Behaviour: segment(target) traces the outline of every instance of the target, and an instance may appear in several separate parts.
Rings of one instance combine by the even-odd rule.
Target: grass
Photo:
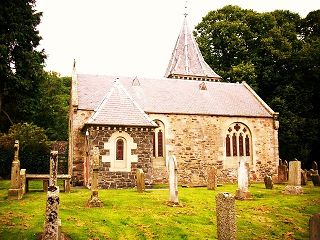
[[[182,207],[171,207],[167,205],[168,189],[156,189],[140,194],[133,189],[121,190],[99,190],[99,197],[104,203],[104,208],[87,208],[85,205],[91,194],[89,189],[72,189],[70,194],[62,192],[60,196],[61,201],[59,212],[62,223],[62,230],[69,238],[78,240],[85,239],[211,239],[217,239],[216,222],[215,197],[218,192],[229,192],[234,194],[236,190],[236,185],[223,185],[215,191],[211,191],[204,188],[179,188],[179,197]],[[237,238],[242,240],[249,239],[309,239],[308,222],[311,215],[320,212],[320,188],[313,187],[310,181],[308,186],[304,187],[304,194],[300,196],[283,195],[281,192],[286,185],[275,185],[273,190],[265,189],[264,184],[251,184],[250,191],[254,199],[247,201],[236,201],[237,229]],[[2,180],[0,184],[0,239],[35,239],[37,234],[43,231],[46,197],[46,193],[33,190],[24,196],[22,200],[8,201],[7,192],[11,182]],[[35,181],[30,183],[30,189],[41,188],[40,182]]]

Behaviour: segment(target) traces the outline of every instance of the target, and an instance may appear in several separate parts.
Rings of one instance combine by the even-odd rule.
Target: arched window
[[[154,121],[158,126],[158,128],[156,128],[153,134],[153,156],[156,157],[165,157],[165,131],[164,124],[159,120],[154,120]]]
[[[163,134],[161,130],[159,130],[158,135],[158,157],[163,157]]]
[[[242,157],[247,156],[245,157],[251,156],[251,136],[250,131],[248,127],[241,123],[234,123],[229,126],[226,136],[225,140],[226,152],[226,157],[234,157],[238,156]],[[232,152],[231,154],[231,150],[232,148]]]
[[[124,160],[124,141],[122,139],[118,139],[116,142],[116,160]]]

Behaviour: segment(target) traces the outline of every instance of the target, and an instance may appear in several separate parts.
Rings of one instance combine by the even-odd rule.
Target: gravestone
[[[284,190],[284,194],[294,195],[295,194],[303,194],[303,190],[301,186],[301,162],[296,160],[289,162],[289,177],[288,184],[285,188]]]
[[[173,155],[169,157],[168,165],[169,173],[169,202],[175,205],[177,205],[179,204],[178,195],[178,190],[177,171],[177,166],[176,157]]]
[[[136,183],[137,187],[137,191],[140,193],[144,192],[145,188],[145,175],[142,169],[140,168],[139,167],[136,171],[136,176],[137,180]]]
[[[318,173],[318,170],[314,170],[312,169],[311,168],[310,173],[311,180],[314,186],[320,186],[320,177]]]
[[[231,194],[227,193],[218,193],[216,197],[216,204],[217,226],[217,230],[218,240],[235,240],[236,238],[236,218],[235,203],[235,199]]]
[[[20,141],[16,140],[14,146],[14,158],[12,162],[11,175],[11,183],[10,188],[8,191],[8,199],[13,200],[13,199],[17,199],[18,200],[22,198],[23,194],[21,187],[20,174],[20,170],[19,151],[19,142]]]
[[[210,190],[216,190],[217,186],[217,168],[214,166],[213,166],[209,168],[208,173],[207,188]]]
[[[98,147],[94,147],[93,150],[93,170],[92,175],[91,192],[91,196],[87,203],[87,206],[90,207],[103,207],[103,202],[99,199],[98,194],[98,177],[100,162],[99,156],[100,156],[99,148]]]
[[[236,192],[235,198],[239,200],[242,200],[251,199],[251,194],[248,189],[249,181],[249,169],[247,164],[246,163],[245,159],[241,159],[239,164],[238,173],[238,188]]]
[[[313,171],[314,170],[318,170],[318,166],[317,162],[313,161],[312,166]]]
[[[266,189],[273,189],[273,184],[272,177],[270,175],[266,175],[264,178],[264,181]]]
[[[307,175],[307,170],[301,170],[301,185],[303,186],[307,185],[308,180]]]
[[[42,240],[56,240],[61,238],[61,221],[59,218],[58,209],[60,200],[59,197],[59,187],[57,186],[58,156],[58,151],[51,151],[50,156],[50,172],[49,185],[47,194],[46,211],[45,218],[44,231],[42,235]]]
[[[312,240],[319,240],[320,238],[320,213],[319,213],[312,215],[309,221],[309,239]]]
[[[20,186],[23,196],[26,192],[26,169],[21,169],[20,172]]]

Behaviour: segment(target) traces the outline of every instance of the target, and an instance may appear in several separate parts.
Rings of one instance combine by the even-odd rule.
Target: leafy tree
[[[0,3],[0,92],[0,132],[6,131],[13,122],[18,122],[22,120],[27,121],[31,121],[36,111],[35,106],[37,105],[36,96],[38,93],[38,87],[42,80],[43,65],[45,56],[43,52],[36,49],[39,45],[41,38],[36,28],[40,21],[41,13],[36,12],[34,8],[35,4],[35,0],[2,0]]]

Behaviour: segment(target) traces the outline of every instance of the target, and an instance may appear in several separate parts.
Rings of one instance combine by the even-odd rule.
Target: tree
[[[39,45],[41,38],[36,28],[40,21],[41,13],[34,11],[35,0],[18,0],[14,1],[8,0],[2,0],[0,4],[0,95],[0,132],[6,131],[14,122],[18,122],[22,120],[27,121],[31,121],[36,111],[37,101],[38,87],[43,79],[43,65],[45,57],[44,51],[39,51],[36,49]]]

